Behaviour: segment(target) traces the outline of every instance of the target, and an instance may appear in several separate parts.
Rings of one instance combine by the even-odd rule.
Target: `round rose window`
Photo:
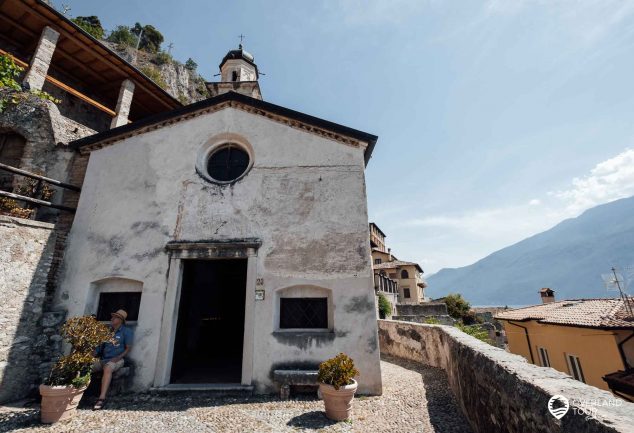
[[[215,180],[221,182],[230,182],[239,178],[245,173],[249,166],[250,159],[248,153],[240,147],[230,144],[219,148],[212,152],[207,161],[207,171],[210,177]]]

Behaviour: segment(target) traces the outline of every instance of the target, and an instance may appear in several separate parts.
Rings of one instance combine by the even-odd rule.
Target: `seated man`
[[[102,409],[105,403],[107,394],[112,378],[112,374],[124,365],[124,357],[130,352],[132,345],[133,335],[131,330],[125,326],[125,321],[127,317],[127,312],[121,309],[116,312],[111,314],[111,328],[114,332],[114,341],[106,343],[99,347],[95,353],[98,358],[95,362],[92,368],[93,372],[103,371],[100,395],[94,407],[94,411]]]

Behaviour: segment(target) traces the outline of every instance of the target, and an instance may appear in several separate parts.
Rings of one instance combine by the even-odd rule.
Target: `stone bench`
[[[281,384],[280,397],[282,400],[286,400],[290,398],[290,386],[318,386],[317,378],[318,374],[318,370],[286,370],[280,369],[278,370],[274,370],[273,377],[274,381]]]

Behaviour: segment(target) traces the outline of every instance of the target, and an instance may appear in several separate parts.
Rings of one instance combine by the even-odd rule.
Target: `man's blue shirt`
[[[113,358],[118,356],[124,352],[126,346],[132,346],[133,336],[132,330],[123,325],[114,333],[114,343],[110,342],[105,343],[100,349],[101,360],[107,361]]]

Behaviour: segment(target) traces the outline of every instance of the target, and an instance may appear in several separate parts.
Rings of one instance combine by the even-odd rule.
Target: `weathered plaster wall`
[[[511,354],[482,342],[454,328],[440,325],[427,325],[404,322],[379,320],[380,352],[442,368],[447,372],[450,386],[467,418],[476,432],[568,432],[573,433],[596,432],[634,432],[634,404],[623,401],[619,407],[590,406],[596,410],[596,419],[573,413],[572,409],[559,421],[547,411],[547,403],[551,396],[561,394],[568,398],[572,407],[582,407],[574,401],[613,401],[617,399],[611,393],[589,386],[551,368],[543,368],[528,363],[520,356]]]
[[[49,361],[53,353],[60,348],[61,340],[56,328],[64,318],[63,313],[43,312],[45,305],[47,278],[53,257],[56,234],[51,224],[15,218],[0,216],[0,305],[2,309],[0,316],[0,403],[19,399],[31,392],[42,377],[48,373]]]
[[[275,391],[271,378],[273,367],[300,363],[313,365],[342,351],[352,356],[361,372],[360,393],[381,393],[373,284],[369,250],[363,150],[289,127],[266,118],[231,108],[221,110],[127,139],[92,153],[65,259],[64,281],[58,301],[69,308],[70,315],[87,313],[86,306],[92,303],[88,289],[93,282],[115,276],[143,282],[143,290],[133,358],[137,364],[135,384],[139,390],[153,385],[156,364],[164,361],[165,353],[157,353],[168,275],[169,259],[165,247],[170,240],[218,240],[241,238],[259,238],[262,244],[257,253],[255,273],[262,280],[266,298],[254,305],[253,379],[257,392]],[[306,285],[326,288],[332,291],[334,306],[334,331],[330,333],[292,333],[275,331],[275,291],[289,287]],[[254,164],[249,173],[234,184],[221,186],[210,183],[196,173],[195,166],[199,150],[213,137],[222,133],[237,134],[247,140],[253,148]]]

